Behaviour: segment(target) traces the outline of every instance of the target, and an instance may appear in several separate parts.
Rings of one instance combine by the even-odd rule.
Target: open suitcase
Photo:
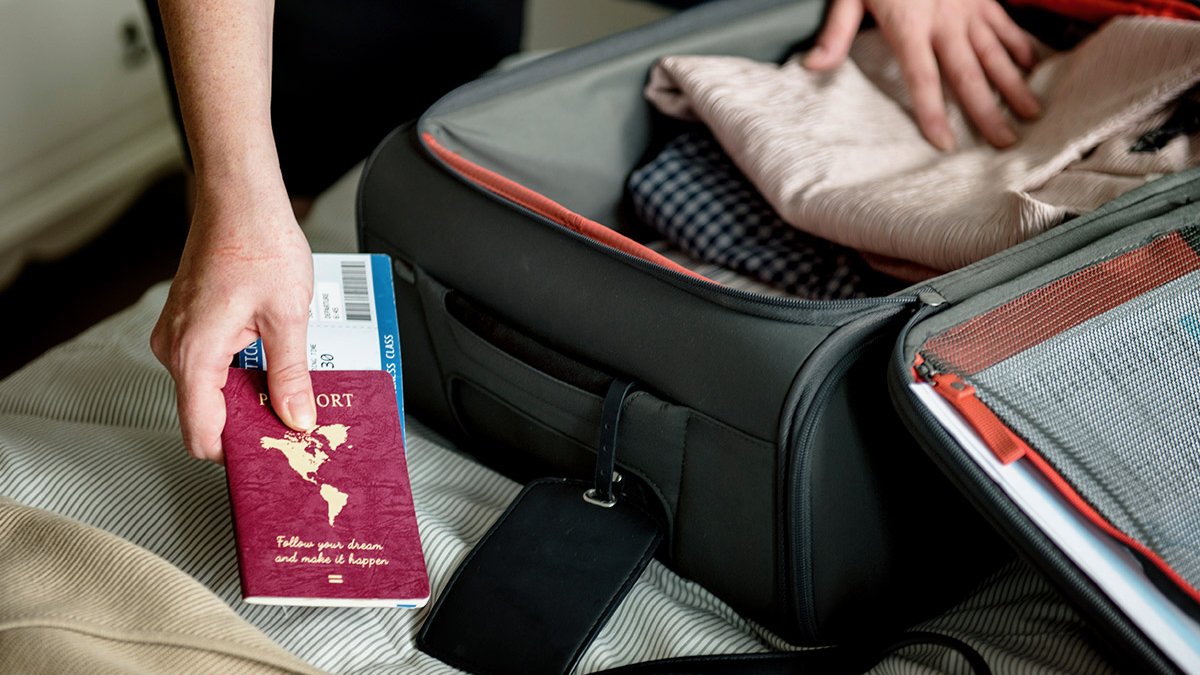
[[[1157,497],[1168,476],[1198,485],[1196,426],[1144,423],[1108,448],[1106,426],[1074,435],[1090,415],[1110,423],[1134,409],[1152,416],[1159,410],[1113,393],[1072,402],[1067,392],[1088,391],[1086,379],[1070,378],[1031,407],[1021,402],[1033,388],[1022,374],[1082,367],[1066,359],[1094,343],[1126,356],[1127,373],[1172,385],[1172,401],[1197,402],[1197,351],[1176,340],[1142,345],[1144,311],[1124,312],[1130,302],[1159,306],[1163,297],[1182,318],[1200,311],[1190,274],[1200,265],[1192,226],[1200,221],[1200,171],[1164,177],[1020,246],[888,297],[822,302],[783,299],[724,288],[677,266],[625,234],[624,180],[656,140],[656,120],[640,94],[648,68],[659,55],[714,52],[775,60],[819,27],[824,6],[816,0],[729,0],[470,84],[443,98],[417,123],[391,134],[368,162],[359,194],[360,247],[393,256],[408,405],[425,420],[461,437],[480,458],[520,478],[550,473],[589,476],[595,461],[606,391],[615,377],[634,381],[638,388],[625,398],[616,458],[631,491],[658,510],[668,527],[665,561],[755,620],[796,644],[827,644],[898,629],[943,606],[1008,555],[993,533],[997,529],[1062,587],[1132,663],[1165,671],[1198,669],[1197,604],[1187,547],[1197,541],[1195,488],[1188,486],[1169,508],[1124,519],[1135,490],[1110,490],[1123,473],[1095,471],[1137,438],[1155,448]],[[1090,526],[1116,536],[1145,563],[1142,587],[1166,597],[1176,634],[1167,645],[1106,586],[995,477],[998,471],[1034,462],[1033,482],[1055,486]],[[1137,366],[1154,348],[1180,348],[1171,376]],[[1070,341],[1120,308],[1124,318],[1100,340]],[[1154,533],[1160,518],[1166,518],[1179,556],[1165,555]],[[991,454],[963,452],[971,436],[983,439]],[[1098,443],[1087,461],[1071,463],[1071,453]]]

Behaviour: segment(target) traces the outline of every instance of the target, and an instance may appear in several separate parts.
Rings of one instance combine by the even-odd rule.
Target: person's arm
[[[303,431],[315,426],[316,411],[305,353],[309,301],[313,290],[311,250],[293,215],[279,168],[270,122],[271,33],[274,6],[270,0],[161,0],[160,7],[197,180],[197,201],[187,242],[168,299],[150,339],[153,352],[175,378],[181,429],[185,445],[194,456],[219,461],[223,459],[220,437],[226,418],[222,390],[232,356],[261,336],[268,361],[268,382],[273,408],[287,425]]]
[[[833,0],[825,25],[812,52],[806,57],[805,66],[814,70],[830,70],[845,60],[866,10],[871,12],[897,57],[912,98],[915,118],[921,131],[934,146],[944,150],[953,149],[954,141],[947,119],[942,90],[943,76],[970,120],[988,142],[997,147],[1008,147],[1018,139],[1002,114],[993,89],[999,93],[1015,114],[1025,119],[1040,115],[1040,106],[1025,82],[1021,70],[1031,68],[1036,59],[1032,41],[1008,16],[996,0]]]

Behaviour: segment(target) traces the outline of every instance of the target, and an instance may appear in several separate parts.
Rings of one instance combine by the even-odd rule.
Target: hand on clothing
[[[185,445],[195,457],[223,462],[220,436],[227,416],[222,391],[232,356],[261,336],[269,365],[268,382],[272,406],[286,425],[298,430],[309,430],[316,424],[316,411],[305,350],[313,278],[311,250],[295,219],[282,184],[256,191],[251,189],[225,190],[206,195],[203,184],[181,263],[164,308],[150,339],[153,352],[175,378],[180,422]]]
[[[953,150],[954,140],[946,114],[942,80],[943,76],[969,118],[987,141],[998,148],[1012,145],[1018,138],[1001,111],[994,92],[998,92],[1015,114],[1026,119],[1040,115],[1040,105],[1024,81],[1022,70],[1032,67],[1036,59],[1032,41],[1008,16],[996,0],[833,0],[825,26],[803,64],[810,69],[821,71],[833,69],[844,61],[866,10],[871,12],[895,53],[912,97],[915,118],[924,136],[938,149]]]

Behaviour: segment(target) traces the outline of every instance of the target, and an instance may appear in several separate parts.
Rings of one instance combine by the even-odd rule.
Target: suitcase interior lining
[[[660,254],[662,241],[641,241],[639,235],[649,231],[644,224],[631,222],[625,207],[627,177],[659,140],[661,126],[641,92],[651,64],[662,55],[684,53],[717,53],[776,60],[818,29],[825,6],[819,1],[788,2],[756,0],[719,8],[725,16],[717,17],[705,7],[692,11],[700,25],[712,21],[711,27],[683,31],[673,39],[654,36],[644,48],[630,50],[622,41],[637,38],[636,33],[611,39],[613,56],[556,77],[542,78],[478,102],[447,97],[422,118],[418,130],[427,149],[462,178],[604,245],[692,278],[713,281],[694,270],[706,265]],[[751,279],[731,272],[721,274],[722,281],[737,277],[729,285],[762,293],[763,287]],[[520,79],[521,70],[537,68],[538,63],[482,81],[496,90],[508,79]],[[653,36],[653,25],[643,31]]]
[[[483,80],[439,102],[420,120],[419,133],[431,135],[441,146],[558,203],[585,218],[616,227],[621,225],[626,179],[655,141],[656,117],[641,93],[651,66],[659,57],[671,54],[727,54],[767,60],[778,59],[819,28],[825,4],[819,0],[760,0],[737,3],[721,3],[688,11],[692,26],[681,15],[669,23],[674,36],[662,34],[668,28],[654,25],[572,51],[593,63],[572,67],[571,54],[557,54],[553,64],[536,62]],[[558,66],[562,74],[545,74],[540,70]]]

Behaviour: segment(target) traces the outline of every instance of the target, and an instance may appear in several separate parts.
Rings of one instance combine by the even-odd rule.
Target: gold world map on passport
[[[340,449],[352,449],[353,445],[346,444],[350,428],[342,424],[331,424],[317,427],[312,431],[307,433],[293,431],[285,433],[282,438],[262,437],[259,442],[263,449],[280,451],[287,460],[290,468],[302,479],[319,487],[320,496],[327,504],[329,525],[334,526],[335,520],[344,508],[349,498],[347,493],[324,481],[320,475],[320,469]]]

